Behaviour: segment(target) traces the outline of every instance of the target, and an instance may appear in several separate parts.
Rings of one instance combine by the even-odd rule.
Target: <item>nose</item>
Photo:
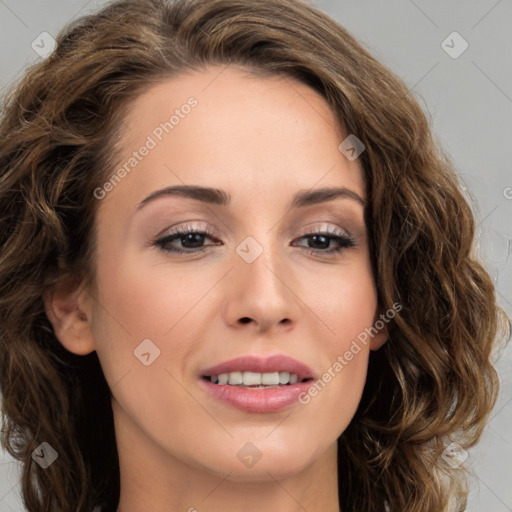
[[[300,307],[300,301],[296,290],[298,286],[295,282],[294,275],[286,265],[283,255],[271,250],[265,245],[262,253],[250,264],[237,254],[234,257],[234,266],[230,273],[227,292],[227,301],[224,312],[225,322],[231,327],[247,329],[251,329],[260,334],[278,329],[287,330],[292,329],[298,318]]]

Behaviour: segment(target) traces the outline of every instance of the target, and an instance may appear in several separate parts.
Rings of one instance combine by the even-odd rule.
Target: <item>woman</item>
[[[509,334],[509,321],[497,305],[492,281],[471,252],[475,224],[448,157],[435,145],[425,116],[407,87],[333,20],[311,5],[293,0],[200,1],[122,0],[74,23],[58,36],[55,53],[29,71],[6,100],[0,131],[1,207],[0,309],[4,447],[23,463],[23,497],[28,511],[58,511],[234,510],[425,511],[464,510],[467,492],[463,462],[465,450],[478,442],[497,395],[498,380],[490,359],[499,339]]]

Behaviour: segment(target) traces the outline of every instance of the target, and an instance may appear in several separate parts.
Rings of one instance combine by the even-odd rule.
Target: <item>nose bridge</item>
[[[237,247],[236,251],[239,257],[234,271],[244,274],[244,281],[254,292],[259,291],[275,295],[283,295],[283,278],[280,274],[284,273],[284,254],[276,247],[276,243],[273,240],[273,231],[268,233],[260,233],[256,235],[258,239],[252,236],[247,236]]]
[[[284,252],[278,248],[273,231],[266,232],[262,229],[258,234],[248,236],[241,241],[236,248],[236,256],[233,270],[231,274],[232,289],[229,295],[228,316],[228,321],[232,323],[240,322],[247,323],[247,318],[256,322],[261,329],[267,329],[284,321],[289,321],[295,318],[296,299],[291,290],[289,282],[292,274],[287,270]]]

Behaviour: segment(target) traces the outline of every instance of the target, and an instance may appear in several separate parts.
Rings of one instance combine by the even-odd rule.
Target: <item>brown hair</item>
[[[5,98],[0,127],[0,373],[3,422],[2,445],[23,464],[22,493],[28,512],[91,511],[96,504],[115,510],[119,496],[119,471],[109,391],[95,352],[86,356],[71,355],[57,340],[44,311],[43,292],[67,275],[94,277],[94,219],[98,203],[93,192],[114,171],[124,112],[130,101],[159,81],[212,64],[244,66],[261,73],[289,75],[324,95],[347,134],[355,134],[367,148],[361,155],[369,204],[366,214],[372,263],[380,307],[385,311],[398,301],[403,307],[389,325],[389,342],[370,356],[368,378],[362,400],[352,422],[339,438],[339,503],[342,511],[373,512],[392,511],[437,512],[447,510],[450,499],[457,501],[456,511],[465,509],[467,490],[465,469],[453,469],[441,455],[452,440],[466,450],[478,441],[496,398],[499,383],[491,361],[499,334],[508,339],[511,323],[497,304],[492,281],[472,253],[475,225],[473,215],[460,190],[451,162],[435,142],[425,115],[408,88],[335,21],[309,3],[296,0],[120,0],[89,16],[76,20],[58,35],[56,50],[46,59],[30,67]],[[44,440],[58,452],[59,458],[45,471],[35,464],[30,454]]]

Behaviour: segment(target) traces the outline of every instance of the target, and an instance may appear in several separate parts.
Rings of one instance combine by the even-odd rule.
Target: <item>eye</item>
[[[346,249],[352,248],[356,246],[356,243],[354,238],[346,233],[335,230],[329,231],[322,231],[321,230],[310,232],[305,234],[296,240],[309,239],[308,247],[305,247],[308,253],[315,255],[322,254],[327,254],[327,255],[339,253]],[[330,244],[334,241],[337,246],[329,248]]]
[[[171,233],[155,240],[153,244],[165,252],[178,253],[193,253],[204,252],[208,246],[202,246],[205,238],[209,238],[218,242],[218,240],[213,237],[213,232],[208,228],[201,230],[197,229],[192,226],[187,226],[177,229]],[[170,245],[174,242],[180,242],[184,248],[177,247],[174,245]],[[219,245],[218,243],[209,245]]]
[[[202,229],[198,229],[191,226],[185,226],[155,240],[152,244],[157,247],[166,252],[178,254],[186,253],[191,254],[203,252],[209,247],[223,244],[218,239],[214,237],[214,233],[208,228]],[[335,230],[327,231],[319,230],[307,233],[295,240],[300,240],[309,239],[308,247],[298,246],[303,248],[310,254],[318,255],[319,254],[331,255],[356,246],[355,238],[343,232]],[[204,245],[205,239],[215,240],[214,244]],[[334,247],[329,247],[333,241],[337,245]],[[181,243],[181,247],[175,245]]]

